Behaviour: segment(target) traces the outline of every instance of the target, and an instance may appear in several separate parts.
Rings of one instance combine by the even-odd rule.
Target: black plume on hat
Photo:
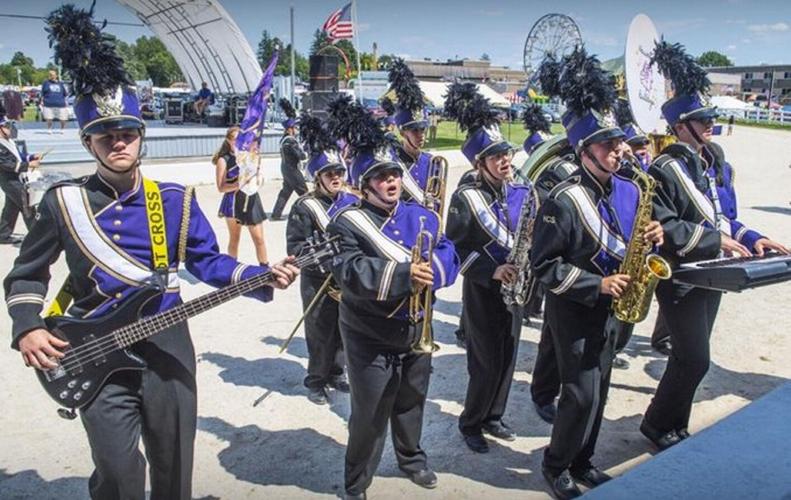
[[[617,101],[614,112],[616,120],[618,126],[622,128],[634,123],[634,119],[629,102],[625,99],[619,98]]]
[[[327,126],[330,135],[339,139],[341,138],[346,139],[348,134],[349,118],[349,111],[352,104],[352,99],[350,95],[346,94],[342,94],[328,103],[327,108],[328,115]]]
[[[95,0],[88,11],[76,7],[70,4],[63,5],[49,14],[46,18],[49,46],[54,49],[54,58],[72,78],[75,93],[79,95],[94,94],[105,96],[115,92],[119,86],[133,84],[124,68],[123,60],[117,55],[111,35],[101,33],[106,21],[98,28],[92,18]]]
[[[401,58],[394,60],[389,71],[388,78],[392,88],[395,92],[399,108],[413,111],[423,109],[424,103],[423,95],[416,78],[412,71]]]
[[[310,154],[319,154],[324,151],[331,150],[338,150],[337,145],[333,137],[320,118],[313,116],[306,112],[302,112],[300,119],[300,127],[299,134],[303,142],[306,144]]]
[[[482,96],[477,90],[477,86],[472,83],[451,83],[445,98],[444,109],[447,116],[457,121],[462,131],[473,131],[479,128],[495,126],[499,124],[498,112],[491,105],[488,99]]]
[[[549,97],[555,97],[560,95],[560,90],[559,86],[562,69],[562,65],[552,53],[548,53],[538,69],[538,79],[542,92]]]
[[[287,117],[292,119],[297,117],[297,113],[295,109],[289,99],[284,98],[280,98],[278,102],[280,107]]]
[[[376,151],[382,148],[389,146],[389,142],[384,132],[379,126],[376,120],[370,112],[360,104],[356,102],[352,102],[343,111],[343,117],[345,124],[340,129],[343,133],[343,137],[348,143],[353,156],[363,152],[367,152]]]
[[[711,84],[705,71],[692,56],[685,51],[684,46],[678,43],[670,44],[663,39],[657,42],[651,60],[651,65],[656,64],[663,75],[671,80],[676,95],[690,95],[699,93],[707,94]]]
[[[396,112],[395,106],[392,100],[388,97],[383,97],[380,102],[380,105],[383,111],[388,115],[392,115]]]
[[[539,132],[550,132],[551,125],[547,119],[543,110],[539,105],[533,104],[525,109],[523,116],[523,121],[525,129],[532,133]]]
[[[564,57],[561,63],[563,69],[560,77],[559,92],[568,109],[577,116],[582,116],[591,109],[603,114],[613,109],[617,97],[614,78],[610,73],[602,69],[600,62],[596,56],[589,55],[584,47],[578,46],[572,53]]]

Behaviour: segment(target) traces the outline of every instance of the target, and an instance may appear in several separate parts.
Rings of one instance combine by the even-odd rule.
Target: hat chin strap
[[[595,156],[586,145],[582,150],[584,151],[591,162],[597,169],[603,173],[607,174],[611,174],[611,172],[604,168]]]
[[[367,199],[367,193],[372,194],[381,204],[388,208],[393,208],[397,204],[398,200],[392,203],[387,201],[374,189],[370,187],[368,179],[365,180],[365,185],[362,190]]]

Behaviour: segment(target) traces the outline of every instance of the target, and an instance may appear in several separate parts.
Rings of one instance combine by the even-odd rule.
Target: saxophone
[[[530,265],[529,251],[532,245],[533,231],[538,206],[536,194],[531,191],[531,197],[525,200],[521,208],[517,227],[514,236],[514,244],[506,259],[506,263],[515,265],[519,271],[515,280],[510,283],[502,282],[501,291],[505,304],[510,307],[514,305],[521,306],[527,303],[530,297],[533,281]]]
[[[630,275],[630,281],[620,298],[613,299],[612,306],[615,317],[619,320],[628,323],[638,323],[646,319],[654,291],[659,281],[669,279],[672,274],[671,266],[666,260],[652,251],[653,244],[644,240],[645,230],[652,218],[652,200],[656,186],[656,181],[639,168],[633,168],[635,179],[641,190],[631,238],[627,247],[624,258],[617,273]]]

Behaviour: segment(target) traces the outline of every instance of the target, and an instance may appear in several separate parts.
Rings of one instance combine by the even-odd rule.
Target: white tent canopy
[[[444,102],[450,83],[445,82],[419,81],[419,85],[425,97],[432,106],[440,108],[444,107]],[[477,84],[478,92],[482,94],[484,97],[488,98],[492,105],[499,107],[509,107],[510,103],[507,99],[486,85],[482,84]]]
[[[193,89],[200,88],[201,82],[206,81],[214,92],[227,93],[244,93],[254,91],[261,77],[262,72],[253,50],[237,25],[217,0],[118,0],[119,3],[134,13],[159,38],[174,57],[187,81]]]
[[[749,104],[734,97],[730,96],[712,96],[710,99],[711,105],[715,106],[720,109],[737,110],[742,110],[751,109],[754,107]]]

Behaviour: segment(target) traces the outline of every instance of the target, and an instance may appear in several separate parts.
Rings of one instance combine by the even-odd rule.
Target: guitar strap
[[[166,274],[168,269],[167,241],[162,196],[158,184],[150,179],[143,178],[143,185],[148,226],[152,252],[152,263],[156,272]],[[63,315],[73,301],[73,297],[70,287],[68,276],[55,298],[47,310],[46,317]]]

